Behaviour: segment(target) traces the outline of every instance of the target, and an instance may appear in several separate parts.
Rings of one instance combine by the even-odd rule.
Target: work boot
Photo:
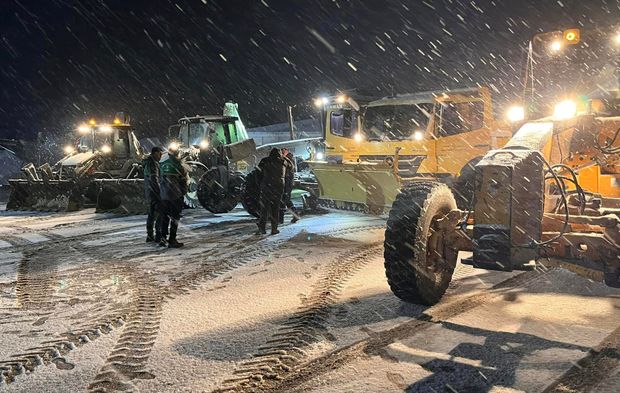
[[[167,239],[163,238],[159,240],[158,245],[158,246],[163,247],[167,247],[168,245]]]
[[[154,237],[151,235],[147,235],[146,239],[146,243],[156,242],[154,241],[156,241]]]
[[[292,224],[296,223],[300,218],[299,214],[297,213],[297,209],[295,207],[291,207],[291,210],[293,218],[292,217],[291,224]]]
[[[180,248],[184,246],[184,244],[175,240],[170,240],[168,244],[168,248]]]
[[[257,224],[258,228],[257,232],[256,233],[257,235],[266,234],[266,227],[260,224]]]

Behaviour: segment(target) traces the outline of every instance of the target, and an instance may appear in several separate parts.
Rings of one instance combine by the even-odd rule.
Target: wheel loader
[[[435,181],[452,189],[458,197],[460,206],[467,206],[471,201],[473,192],[474,166],[489,150],[501,147],[511,136],[511,126],[506,122],[495,119],[491,95],[487,87],[478,87],[448,91],[433,91],[379,98],[345,95],[318,98],[315,103],[321,111],[324,122],[324,151],[316,155],[322,159],[308,162],[317,180],[321,204],[327,207],[378,214],[389,210],[402,189],[419,182]]]
[[[437,303],[446,291],[460,255],[460,262],[484,269],[501,271],[532,270],[539,265],[563,267],[593,280],[601,281],[611,287],[620,287],[620,92],[619,88],[620,28],[603,30],[572,29],[539,34],[530,41],[525,86],[525,107],[511,112],[521,114],[521,125],[503,148],[490,150],[475,166],[474,194],[473,203],[465,208],[459,207],[457,194],[447,185],[432,179],[409,184],[401,188],[390,210],[384,242],[385,268],[388,282],[394,294],[404,301],[429,305]]]
[[[22,178],[10,179],[11,192],[6,210],[75,211],[87,206],[96,205],[97,191],[94,183],[95,179],[130,178],[139,176],[139,163],[142,158],[142,150],[127,116],[119,112],[111,124],[99,124],[93,119],[77,128],[80,135],[75,144],[64,147],[66,156],[53,165],[44,164],[37,168],[32,162],[22,168]]]

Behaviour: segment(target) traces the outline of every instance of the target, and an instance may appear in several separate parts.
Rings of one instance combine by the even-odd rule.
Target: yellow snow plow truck
[[[142,150],[129,122],[129,117],[119,112],[111,124],[99,124],[94,119],[79,126],[77,130],[80,135],[75,144],[64,147],[65,157],[53,165],[45,163],[37,168],[32,162],[23,167],[21,178],[9,179],[11,191],[7,205],[7,210],[73,211],[89,206],[95,206],[98,192],[94,180],[104,178],[130,178],[139,176],[139,163],[142,158]]]
[[[511,126],[494,119],[491,95],[486,87],[459,90],[423,92],[377,99],[367,99],[345,95],[318,98],[315,103],[321,109],[324,122],[324,154],[316,154],[323,159],[309,162],[318,183],[320,201],[323,206],[379,214],[389,209],[402,189],[418,182],[434,181],[449,186],[458,197],[460,206],[467,207],[473,196],[474,165],[490,150],[500,148],[511,136]]]
[[[459,209],[457,193],[433,178],[402,187],[391,209],[385,234],[384,252],[387,280],[394,294],[405,301],[431,305],[439,301],[449,285],[461,251],[471,252],[470,256],[462,255],[461,262],[483,269],[506,271],[534,269],[538,264],[561,266],[591,279],[603,281],[609,286],[620,288],[620,28],[590,31],[575,29],[538,34],[530,42],[526,86],[533,86],[525,115],[522,125],[503,148],[489,151],[475,167],[474,208]]]

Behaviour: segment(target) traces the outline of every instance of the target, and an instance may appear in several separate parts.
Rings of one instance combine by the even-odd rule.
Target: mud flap
[[[17,179],[11,179],[9,182],[11,187],[11,191],[7,205],[7,210],[64,211],[78,211],[84,206],[83,187],[75,181],[69,180],[60,180],[36,181]]]
[[[136,214],[146,214],[148,209],[147,202],[144,193],[144,179],[99,179],[95,181],[98,187],[98,191],[96,209],[97,213]]]

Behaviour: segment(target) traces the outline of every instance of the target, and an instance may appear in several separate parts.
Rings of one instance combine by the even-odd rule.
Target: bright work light
[[[575,101],[570,100],[566,100],[559,103],[555,106],[553,116],[554,120],[565,120],[569,119],[573,117],[577,114],[577,105]]]

